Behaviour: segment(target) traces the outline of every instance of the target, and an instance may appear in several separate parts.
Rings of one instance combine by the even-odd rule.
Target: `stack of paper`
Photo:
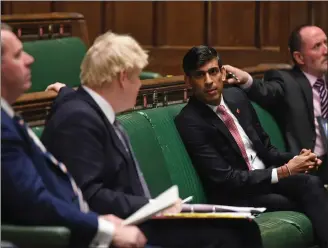
[[[200,204],[183,204],[182,211],[183,212],[190,212],[209,213],[218,213],[227,212],[246,213],[256,214],[263,213],[266,209],[267,208],[242,207],[230,206],[220,205]]]
[[[125,220],[123,221],[123,225],[135,225],[141,223],[155,215],[161,211],[167,208],[172,206],[178,201],[179,197],[178,186],[174,185],[149,203],[144,206],[137,211]]]
[[[256,217],[250,213],[227,212],[226,212],[224,213],[183,213],[169,214],[169,213],[159,216],[155,216],[154,219],[253,219]]]

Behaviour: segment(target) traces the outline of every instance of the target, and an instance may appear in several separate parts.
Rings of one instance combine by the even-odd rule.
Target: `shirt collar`
[[[100,108],[103,112],[110,123],[113,124],[115,120],[115,113],[112,107],[109,102],[105,100],[102,96],[90,88],[86,86],[83,85],[82,87],[92,98]]]
[[[303,73],[306,77],[310,83],[311,87],[313,87],[316,82],[318,78],[317,77],[303,71],[302,71]],[[323,75],[322,79],[324,80],[325,83],[325,77]]]
[[[13,118],[15,114],[14,111],[10,105],[5,99],[1,97],[1,108],[12,118]]]
[[[212,105],[208,104],[206,105],[210,108],[216,113],[217,111],[218,106],[216,105]],[[223,98],[223,95],[221,95],[221,98],[219,106],[220,105],[221,105],[225,107],[226,108],[227,108]]]

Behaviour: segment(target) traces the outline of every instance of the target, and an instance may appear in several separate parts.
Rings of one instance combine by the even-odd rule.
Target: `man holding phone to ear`
[[[239,80],[231,78],[227,82],[231,84],[238,84],[247,94],[250,99],[269,111],[274,116],[283,132],[288,151],[298,154],[302,148],[311,149],[323,162],[318,172],[314,171],[322,180],[324,183],[328,184],[328,163],[327,154],[328,148],[327,135],[320,131],[320,119],[328,119],[328,89],[327,85],[328,59],[327,36],[321,28],[311,25],[301,25],[292,32],[289,39],[289,47],[290,53],[295,65],[292,70],[275,70],[265,73],[263,81],[254,79],[246,72],[234,67],[227,65],[226,67],[228,71],[234,73]]]
[[[184,57],[183,62],[183,67],[185,74],[185,82],[191,86],[193,94],[188,103],[177,116],[175,120],[176,126],[203,184],[210,203],[215,204],[243,206],[266,207],[269,211],[296,210],[303,212],[308,216],[321,243],[321,247],[327,248],[328,244],[327,230],[328,226],[328,194],[318,177],[306,174],[308,170],[321,165],[321,160],[309,150],[304,149],[301,155],[295,156],[291,153],[280,152],[270,143],[270,139],[261,126],[255,111],[245,93],[236,86],[229,86],[223,87],[226,76],[226,70],[222,65],[219,55],[215,49],[207,46],[198,46],[190,49]]]

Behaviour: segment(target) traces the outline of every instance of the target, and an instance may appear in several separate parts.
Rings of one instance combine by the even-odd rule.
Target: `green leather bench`
[[[178,185],[181,198],[183,198],[193,195],[194,197],[193,203],[197,203],[206,202],[206,198],[200,181],[194,169],[174,124],[174,118],[184,105],[180,104],[161,108],[151,109],[134,112],[122,115],[118,117],[127,131],[131,140],[132,145],[151,192],[152,196],[156,196],[165,189],[174,184]],[[308,218],[304,215],[300,213],[288,211],[281,212],[265,213],[258,216],[255,220],[258,224],[260,228],[265,248],[315,247],[312,226]],[[271,115],[254,103],[254,105],[262,125],[272,138],[272,143],[284,151],[285,147],[281,133],[277,125]]]
[[[193,195],[194,197],[193,203],[206,203],[206,199],[202,185],[193,167],[190,159],[175,127],[174,118],[184,105],[183,103],[166,107],[137,111],[117,116],[127,131],[131,140],[132,146],[151,191],[152,196],[155,197],[169,187],[174,184],[178,185],[181,198]],[[265,248],[288,248],[293,247],[302,248],[315,247],[312,226],[308,218],[304,215],[300,213],[288,211],[283,212],[263,213],[255,219],[260,228]],[[273,144],[283,151],[286,148],[279,128],[270,114],[257,105],[253,104],[258,115],[261,123],[270,136]],[[36,127],[32,129],[40,136],[44,127]],[[54,228],[54,234],[53,238],[57,239],[58,234]],[[16,239],[7,239],[13,243]]]
[[[76,87],[80,85],[80,81],[79,77],[80,73],[80,65],[87,50],[86,46],[80,38],[76,37],[70,37],[68,38],[46,40],[41,40],[24,42],[23,47],[25,51],[34,57],[35,61],[31,66],[32,76],[32,86],[28,92],[35,92],[44,91],[47,86],[55,82],[62,82],[72,87]],[[162,77],[160,74],[143,70],[140,75],[140,80]]]

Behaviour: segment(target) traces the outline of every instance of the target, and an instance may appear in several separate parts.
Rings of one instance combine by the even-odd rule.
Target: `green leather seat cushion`
[[[19,247],[21,245],[25,247],[68,247],[70,239],[70,232],[67,228],[63,227],[36,226],[21,226],[7,225],[1,224],[1,240],[7,240],[12,242]]]
[[[313,244],[313,236],[312,225],[310,221],[304,214],[296,212],[290,211],[281,211],[275,212],[264,213],[254,220],[258,223],[260,228],[265,248],[284,247],[295,247],[299,248],[306,247],[311,247]]]

